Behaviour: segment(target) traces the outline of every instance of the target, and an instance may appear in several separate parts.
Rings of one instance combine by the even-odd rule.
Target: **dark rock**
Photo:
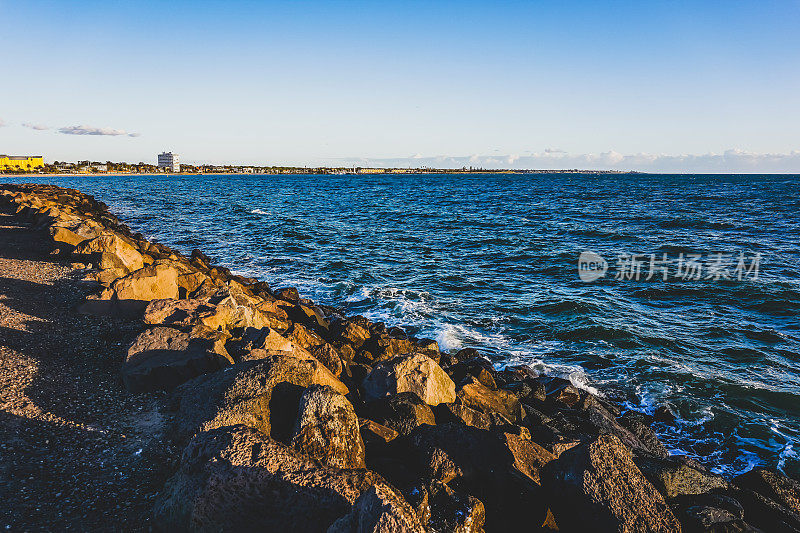
[[[542,473],[543,485],[549,494],[552,511],[559,526],[565,530],[584,531],[633,531],[676,532],[681,531],[680,525],[661,495],[639,470],[633,462],[630,451],[614,436],[602,435],[590,443],[584,444],[562,453],[558,459],[546,465]]]
[[[441,403],[449,403],[455,400],[455,385],[445,372],[429,357],[423,354],[407,354],[377,363],[362,383],[362,390],[367,401],[407,392],[414,393],[427,404],[436,406]]]
[[[299,302],[300,298],[299,293],[297,289],[292,287],[288,287],[286,288],[281,288],[274,291],[275,297],[281,300],[294,303]]]
[[[180,441],[185,441],[197,432],[228,425],[243,424],[254,428],[283,441],[288,441],[291,436],[301,396],[305,388],[313,384],[328,385],[338,392],[346,394],[348,389],[323,365],[311,356],[303,357],[290,354],[272,354],[262,359],[239,363],[223,371],[197,378],[177,388],[174,395],[179,408],[174,418],[173,435]]]
[[[633,411],[628,411],[620,418],[619,422],[627,429],[636,436],[641,443],[645,446],[647,450],[659,457],[668,457],[669,453],[667,449],[659,439],[647,421],[647,416]]]
[[[375,488],[382,493],[397,494],[377,474],[363,469],[350,470],[325,467],[255,430],[241,425],[201,432],[189,444],[183,454],[179,471],[169,480],[155,503],[153,525],[161,531],[324,531],[339,518],[350,512],[354,504],[365,491]],[[402,500],[398,495],[392,501]]]
[[[427,533],[419,521],[414,509],[391,486],[384,484],[376,484],[362,493],[348,514],[339,519],[328,529],[326,533]]]
[[[399,436],[399,433],[395,430],[368,419],[364,418],[359,418],[359,425],[362,438],[365,444],[368,446],[372,444],[386,444]]]
[[[665,403],[657,408],[654,413],[654,417],[656,421],[662,422],[668,424],[672,424],[676,421],[677,417],[677,410],[673,404],[669,403]]]
[[[158,390],[170,390],[189,380],[231,365],[233,361],[224,348],[224,343],[227,337],[221,332],[207,331],[203,336],[191,337],[189,333],[168,327],[156,327],[144,331],[134,341],[128,350],[128,354],[122,369],[123,380],[127,389],[133,392],[146,392]]]
[[[467,493],[482,501],[486,509],[487,528],[499,531],[510,531],[525,527],[538,520],[543,521],[546,510],[533,472],[538,472],[548,454],[525,439],[500,432],[482,430],[460,424],[451,424],[432,426],[421,426],[415,429],[407,439],[397,441],[397,446],[405,445],[409,448],[401,456],[413,458],[407,464],[418,476],[445,479],[455,473],[456,477],[451,481]]]
[[[482,429],[489,429],[492,425],[492,420],[488,415],[462,404],[452,403],[446,403],[435,407],[434,412],[437,423],[442,423],[459,422],[474,427]]]
[[[739,487],[744,489],[748,489],[758,493],[770,499],[796,513],[800,513],[800,483],[779,473],[762,468],[755,468],[752,470],[733,479],[733,483]]]
[[[403,435],[408,435],[416,427],[424,424],[435,425],[435,417],[430,407],[426,404],[414,393],[406,392],[391,397],[373,401],[367,404],[366,409],[367,416],[371,419],[398,432]]]
[[[460,493],[441,482],[435,482],[431,484],[430,509],[429,530],[433,533],[474,533],[483,531],[486,517],[484,505],[480,500],[468,494]]]

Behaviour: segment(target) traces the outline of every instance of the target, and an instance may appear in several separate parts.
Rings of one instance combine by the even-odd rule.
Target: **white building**
[[[171,152],[165,152],[158,155],[158,167],[167,169],[173,172],[180,172],[179,155]]]

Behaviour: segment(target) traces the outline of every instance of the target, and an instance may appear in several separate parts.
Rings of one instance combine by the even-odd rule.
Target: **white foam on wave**
[[[270,213],[268,211],[256,208],[251,210],[250,211],[251,214],[264,215],[269,215]]]

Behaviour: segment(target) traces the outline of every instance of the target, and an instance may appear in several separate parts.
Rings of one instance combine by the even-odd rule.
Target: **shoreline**
[[[354,522],[377,525],[389,519],[411,531],[456,529],[498,531],[534,525],[544,530],[579,530],[589,527],[612,530],[695,530],[702,526],[800,530],[800,484],[773,471],[757,469],[730,481],[712,474],[695,461],[670,457],[651,428],[652,418],[627,411],[555,377],[541,376],[522,366],[497,371],[472,348],[444,354],[433,340],[409,337],[402,329],[342,315],[334,308],[316,305],[289,288],[278,289],[212,265],[199,250],[187,257],[132,232],[92,198],[60,187],[4,185],[2,203],[35,228],[49,233],[62,261],[82,265],[86,281],[97,289],[79,307],[82,312],[133,321],[145,328],[131,343],[121,364],[122,379],[129,391],[167,390],[170,398],[158,412],[168,420],[175,446],[199,453],[184,457],[153,506],[155,529],[197,527],[195,508],[206,508],[201,524],[255,523],[273,528],[310,511],[319,515],[307,524],[308,530],[354,531]],[[222,505],[221,496],[243,502],[256,497],[260,487],[316,491],[317,499],[288,498],[269,515]],[[247,487],[215,468],[220,459],[249,479]],[[315,480],[301,480],[280,470],[279,465],[296,464],[296,472],[314,470]],[[333,502],[318,496],[322,489],[339,495]],[[668,423],[671,415],[667,407],[657,414]],[[366,518],[379,501],[382,512]],[[607,493],[598,487],[616,487]]]

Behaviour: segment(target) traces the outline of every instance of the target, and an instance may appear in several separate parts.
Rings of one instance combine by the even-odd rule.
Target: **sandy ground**
[[[164,443],[162,418],[158,408],[164,402],[163,394],[132,395],[124,390],[119,371],[128,342],[142,329],[138,322],[80,315],[74,309],[93,288],[81,280],[81,273],[48,253],[54,248],[44,232],[36,231],[0,213],[0,531],[47,531],[148,530],[152,499],[174,467],[175,452]]]

